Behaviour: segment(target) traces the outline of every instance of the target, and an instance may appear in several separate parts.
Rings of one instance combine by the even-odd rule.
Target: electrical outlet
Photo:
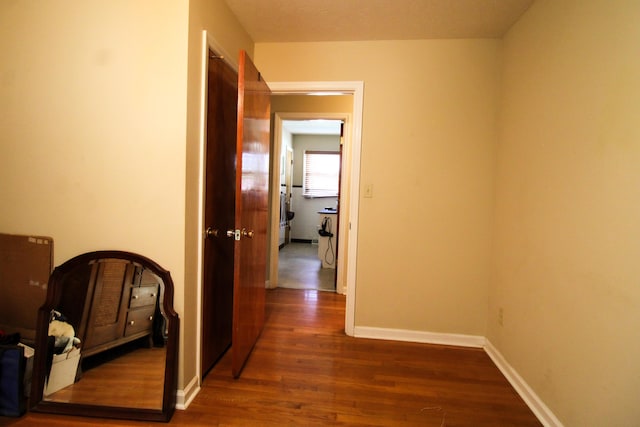
[[[498,311],[498,322],[500,326],[503,326],[504,322],[504,312],[502,307],[500,307]]]

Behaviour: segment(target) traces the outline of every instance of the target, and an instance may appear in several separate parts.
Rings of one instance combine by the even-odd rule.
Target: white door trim
[[[349,218],[341,218],[341,226],[343,230],[348,231],[348,250],[346,270],[346,298],[345,321],[345,333],[350,336],[354,336],[355,318],[355,306],[358,221],[360,177],[361,141],[362,134],[364,81],[344,81],[332,82],[305,81],[301,82],[267,82],[273,95],[295,94],[299,95],[324,93],[331,94],[349,94],[354,96],[352,116],[353,122],[350,149],[350,159],[349,163],[350,176],[349,189]]]

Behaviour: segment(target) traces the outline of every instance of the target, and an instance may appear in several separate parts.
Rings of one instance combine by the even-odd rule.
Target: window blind
[[[333,151],[314,151],[306,150],[304,153],[304,171],[303,196],[308,198],[323,197],[336,197],[338,194],[340,167],[340,153]]]

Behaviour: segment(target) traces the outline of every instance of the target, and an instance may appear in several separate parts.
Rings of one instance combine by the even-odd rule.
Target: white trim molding
[[[184,389],[177,391],[176,396],[176,409],[181,410],[186,410],[195,397],[199,393],[200,389],[198,376],[194,376]]]
[[[354,336],[360,338],[367,338],[388,340],[423,343],[466,347],[483,348],[485,344],[485,338],[481,336],[430,332],[410,330],[370,327],[356,326]]]
[[[526,382],[491,343],[486,337],[482,336],[431,332],[410,330],[354,326],[354,336],[358,338],[364,338],[423,343],[430,344],[447,345],[463,347],[482,348],[520,396],[538,419],[546,427],[564,427],[560,421]]]
[[[510,364],[506,360],[503,356],[491,343],[487,338],[486,340],[484,350],[520,396],[538,419],[545,427],[564,427],[560,421]]]

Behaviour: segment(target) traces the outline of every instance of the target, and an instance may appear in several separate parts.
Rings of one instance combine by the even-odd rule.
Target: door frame
[[[348,261],[345,267],[346,287],[345,334],[354,337],[355,314],[356,269],[359,201],[360,197],[360,165],[364,88],[364,81],[337,81],[333,82],[309,81],[301,82],[267,82],[274,95],[288,95],[348,94],[353,95],[353,102],[351,140],[349,167],[350,171],[349,196],[349,216],[342,224],[343,229],[348,230]],[[208,31],[203,29],[202,34],[199,148],[198,214],[196,235],[197,247],[196,332],[196,377],[186,385],[182,393],[180,406],[186,408],[197,393],[202,382],[201,352],[202,348],[202,289],[204,277],[204,264],[203,260],[204,238],[205,169],[207,96],[208,54],[210,49],[221,55],[234,70],[238,70],[237,62]]]
[[[196,298],[196,377],[186,385],[181,397],[185,409],[198,392],[203,380],[202,363],[202,312],[204,277],[204,257],[205,203],[206,197],[205,192],[206,174],[207,118],[208,86],[208,62],[209,50],[216,52],[234,71],[238,71],[237,59],[226,51],[219,42],[212,37],[207,31],[203,29],[202,33],[200,109],[199,126],[198,196],[197,243],[197,274],[196,279],[197,283]],[[197,380],[197,385],[193,383]]]
[[[343,145],[343,166],[340,172],[341,177],[340,200],[339,222],[340,228],[334,232],[339,236],[347,236],[343,226],[348,223],[349,208],[348,203],[350,190],[348,186],[351,174],[351,165],[348,156],[351,145],[352,113],[301,113],[275,112],[273,119],[272,171],[270,185],[271,191],[271,205],[276,206],[279,202],[279,192],[278,192],[280,176],[279,171],[281,167],[280,159],[281,155],[282,125],[282,121],[309,120],[316,120],[321,119],[339,121],[343,121],[345,131],[341,141]],[[348,240],[339,237],[337,250],[338,256],[336,262],[336,293],[347,294],[347,284],[345,276],[345,258],[348,258],[349,253],[345,251]],[[269,282],[268,287],[272,289],[278,287],[279,242],[277,238],[271,238],[269,252]],[[272,209],[270,224],[271,236],[279,236],[279,220],[276,210]]]
[[[300,81],[296,82],[268,82],[272,95],[318,95],[322,94],[343,95],[353,95],[352,125],[351,132],[351,144],[346,147],[346,155],[343,162],[348,168],[348,175],[343,175],[347,182],[343,182],[343,188],[348,188],[348,200],[343,199],[340,201],[348,203],[348,218],[341,217],[341,227],[348,232],[347,247],[347,261],[344,274],[346,282],[345,333],[350,336],[354,336],[355,320],[356,272],[358,234],[358,227],[360,191],[360,167],[362,136],[364,88],[364,81]]]
[[[293,189],[293,167],[292,169],[293,161],[293,151],[292,147],[287,147],[284,156],[285,162],[284,166],[284,170],[285,194],[285,207],[288,205],[290,208]],[[284,241],[285,245],[291,242],[291,226],[289,225],[289,221],[287,218],[286,223]],[[281,180],[282,178],[282,168],[281,171]],[[281,164],[280,168],[284,165]],[[281,152],[281,157],[283,155]]]

